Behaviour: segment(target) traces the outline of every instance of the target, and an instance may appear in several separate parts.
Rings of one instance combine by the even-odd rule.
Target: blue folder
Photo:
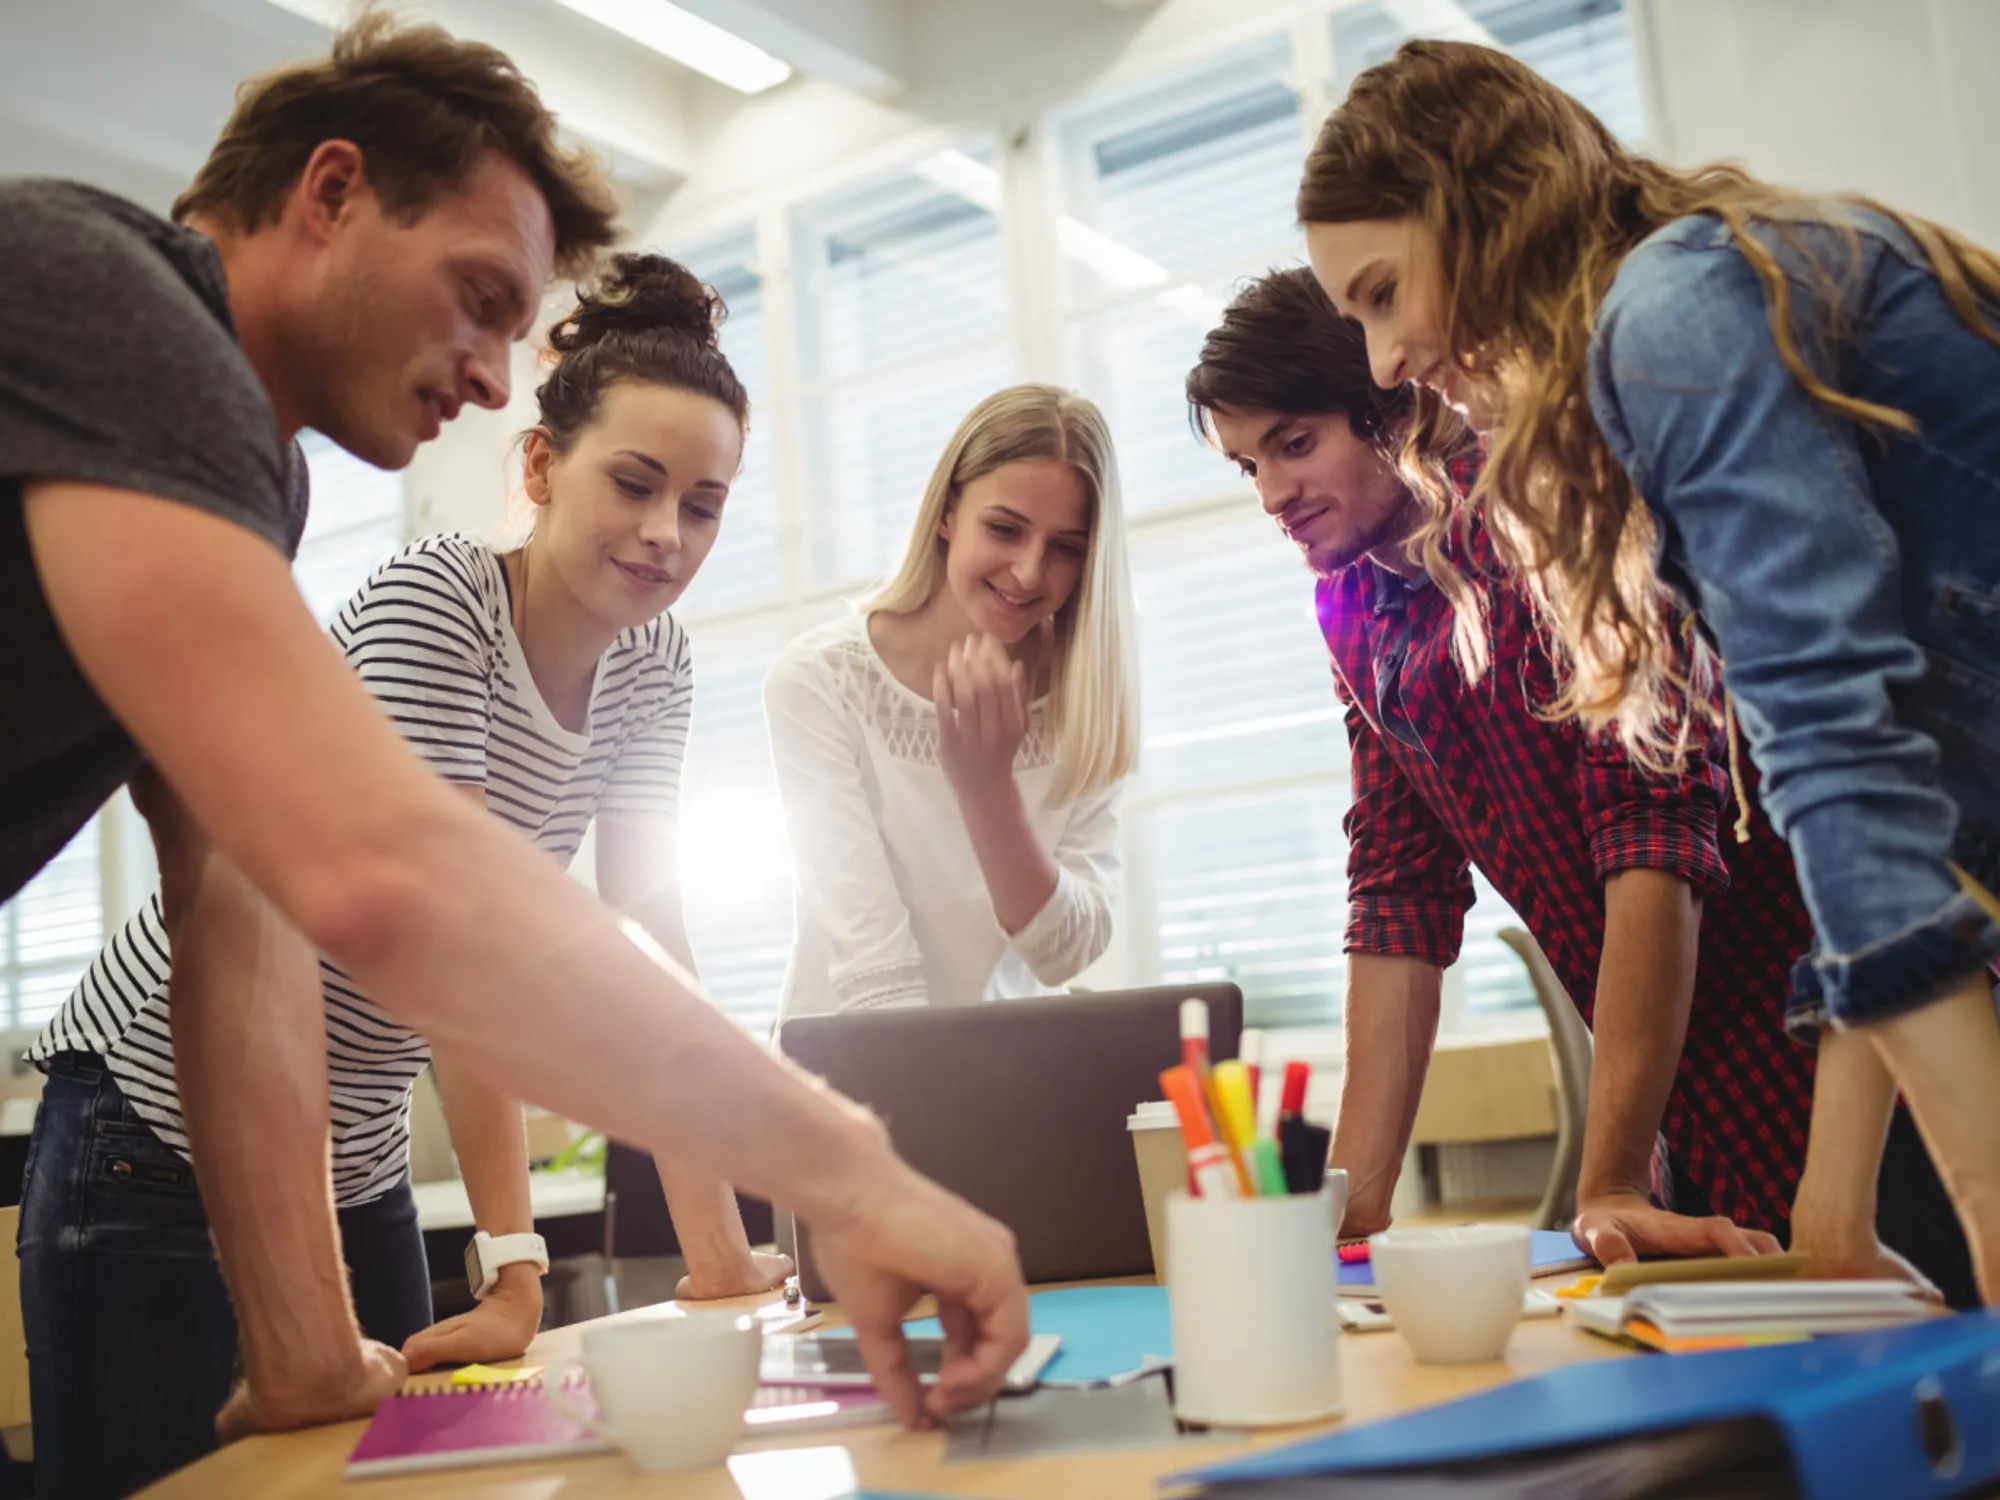
[[[1928,1500],[1960,1494],[2000,1478],[2000,1312],[1986,1312],[1788,1345],[1705,1354],[1636,1357],[1574,1365],[1453,1402],[1170,1478],[1165,1484],[1252,1482],[1427,1467],[1556,1449],[1740,1418],[1766,1418],[1781,1431],[1805,1500]]]

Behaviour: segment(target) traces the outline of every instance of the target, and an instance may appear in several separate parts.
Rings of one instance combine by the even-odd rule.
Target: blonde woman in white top
[[[772,745],[797,868],[797,928],[781,1013],[785,1017],[891,1006],[960,1004],[1050,991],[1080,973],[1108,947],[1120,874],[1117,832],[1119,785],[1135,762],[1138,717],[1124,526],[1111,438],[1101,413],[1086,399],[1055,387],[1023,384],[987,397],[961,423],[932,473],[901,570],[853,614],[803,635],[781,654],[765,685]]]

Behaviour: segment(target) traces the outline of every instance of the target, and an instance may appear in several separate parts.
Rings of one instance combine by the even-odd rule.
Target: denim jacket
[[[1753,230],[1784,266],[1793,292],[1795,339],[1816,373],[1836,390],[1910,414],[1920,426],[1914,435],[1866,429],[1809,397],[1778,356],[1762,284],[1719,220],[1695,215],[1662,227],[1627,256],[1599,312],[1588,375],[1592,410],[1609,444],[1661,525],[1661,574],[1688,595],[1716,643],[1762,778],[1765,809],[1790,842],[1817,934],[1817,951],[1800,970],[1789,1025],[1868,1023],[1919,1006],[2000,951],[2000,923],[1963,887],[1950,862],[2000,890],[2000,351],[1960,322],[1920,252],[1889,219],[1828,203],[1828,215],[1850,214],[1860,244],[1823,224],[1790,226],[1834,279],[1830,293],[1775,228]]]

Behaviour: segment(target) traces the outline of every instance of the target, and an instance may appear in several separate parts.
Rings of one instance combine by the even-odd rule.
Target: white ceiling
[[[259,71],[325,52],[332,21],[351,7],[345,0],[0,0],[0,175],[62,175],[95,182],[163,212],[203,160],[230,108],[236,84]],[[628,222],[642,225],[684,176],[691,158],[690,110],[711,121],[719,87],[575,13],[555,0],[403,0],[397,10],[501,46],[538,85],[568,133],[606,158],[628,200]],[[678,0],[681,4],[789,61],[801,75],[878,99],[895,99],[915,87],[908,61],[915,9],[936,0]],[[1080,21],[1156,0],[1070,0]],[[1009,0],[973,0],[1003,10]]]
[[[0,174],[50,174],[83,177],[162,211],[206,156],[231,106],[238,82],[260,71],[325,52],[330,29],[264,0],[0,0]],[[560,109],[563,94],[574,95],[576,119],[567,128],[608,157],[627,190],[656,191],[676,181],[684,148],[681,100],[690,78],[684,69],[595,26],[549,0],[477,0],[478,25],[453,28],[506,46]],[[404,8],[450,22],[450,4]]]

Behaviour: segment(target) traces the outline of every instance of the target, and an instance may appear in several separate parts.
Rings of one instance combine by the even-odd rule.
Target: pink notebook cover
[[[549,1406],[540,1380],[513,1385],[452,1389],[394,1396],[380,1403],[345,1468],[350,1479],[392,1475],[417,1471],[613,1452],[616,1446],[559,1414]],[[894,1420],[873,1388],[831,1389],[766,1386],[758,1390],[746,1415],[745,1438],[753,1439]],[[575,1374],[562,1386],[566,1402],[585,1416],[597,1416],[597,1406],[586,1376]]]
[[[613,1445],[552,1410],[539,1381],[517,1385],[452,1389],[394,1396],[380,1403],[348,1462],[346,1475],[356,1478],[547,1457],[569,1457],[613,1451]],[[585,1415],[596,1416],[596,1402],[586,1379],[574,1375],[562,1388],[567,1402]]]

